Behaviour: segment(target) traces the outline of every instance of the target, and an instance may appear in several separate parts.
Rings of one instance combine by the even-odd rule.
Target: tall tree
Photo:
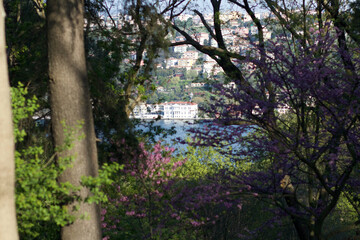
[[[5,13],[2,0],[0,0],[0,15],[1,13],[0,22],[0,77],[0,108],[2,112],[0,116],[0,137],[1,141],[0,146],[1,155],[0,160],[0,214],[0,239],[5,239],[14,240],[18,239],[15,205],[15,168],[14,155],[15,147],[13,133],[11,113],[10,90],[8,75],[6,54],[5,47],[5,26],[4,21],[5,17]]]
[[[94,118],[96,129],[101,135],[103,139],[118,138],[132,139],[134,146],[138,146],[135,133],[131,130],[134,126],[134,122],[129,119],[130,115],[137,104],[145,100],[155,89],[154,83],[156,79],[152,74],[157,64],[157,58],[165,52],[170,43],[166,36],[169,30],[169,25],[163,16],[169,11],[171,3],[167,3],[160,9],[155,8],[161,1],[156,0],[136,1],[138,0],[120,1],[115,0],[101,1],[85,1],[85,16],[86,20],[85,35],[85,46],[87,53],[88,75],[93,106]],[[104,160],[102,153],[106,155],[113,146],[113,141],[103,141],[98,144],[99,161]],[[116,11],[111,7],[117,7]]]
[[[59,157],[67,157],[72,156],[75,158],[72,168],[66,170],[60,178],[60,182],[69,182],[74,185],[80,186],[81,176],[97,176],[98,168],[96,142],[87,76],[86,67],[83,32],[84,24],[83,10],[85,2],[76,0],[48,0],[47,24],[49,68],[51,103],[53,136],[56,147],[62,147],[68,139],[65,133],[65,128],[76,128],[81,123],[80,134],[84,136],[82,139],[76,140],[70,150],[59,152]],[[69,204],[69,211],[72,211],[79,217],[84,214],[88,216],[83,219],[77,218],[74,223],[63,228],[61,232],[63,239],[101,239],[99,207],[94,204],[80,203]],[[83,200],[89,195],[89,191],[83,188],[80,195]],[[75,212],[73,208],[75,204],[79,204],[79,209]]]
[[[274,15],[268,19],[273,25],[265,25],[266,20],[258,18],[256,3],[245,0],[229,1],[246,11],[251,20],[248,24],[255,24],[258,34],[254,36],[242,35],[249,40],[246,47],[248,53],[247,57],[231,50],[229,42],[224,40],[226,26],[221,13],[221,0],[211,0],[213,22],[208,21],[199,11],[194,10],[211,37],[217,43],[217,47],[201,44],[188,29],[182,28],[173,21],[173,28],[186,39],[172,45],[188,44],[212,58],[223,70],[236,87],[230,90],[218,85],[218,97],[208,109],[222,123],[230,124],[234,122],[247,121],[249,125],[241,125],[229,135],[226,131],[218,132],[214,123],[211,136],[206,132],[204,138],[213,143],[215,138],[226,145],[233,143],[248,144],[248,149],[238,149],[238,157],[242,162],[247,155],[253,162],[262,158],[262,154],[267,153],[270,172],[256,171],[242,179],[241,186],[247,186],[256,194],[275,199],[274,204],[290,217],[300,239],[322,239],[324,235],[324,223],[338,203],[340,197],[352,183],[358,164],[359,143],[357,133],[359,127],[357,103],[359,87],[358,66],[357,49],[351,49],[346,33],[356,42],[342,22],[341,16],[346,16],[340,10],[348,7],[335,0],[327,4],[317,2],[293,1],[276,1],[266,0],[261,3]],[[276,32],[281,37],[275,42],[265,40],[263,33],[271,28],[281,29]],[[266,181],[271,182],[274,191],[262,188]],[[276,111],[286,107],[288,112],[285,116]],[[259,131],[261,136],[249,136],[251,131]],[[235,159],[234,150],[227,152]],[[332,36],[331,31],[338,33]],[[335,27],[330,31],[332,23]],[[261,153],[254,156],[254,152]],[[327,65],[331,59],[331,65]]]

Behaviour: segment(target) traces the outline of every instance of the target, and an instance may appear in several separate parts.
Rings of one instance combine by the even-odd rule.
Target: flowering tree
[[[248,47],[248,56],[232,52],[222,35],[222,22],[220,18],[220,0],[211,0],[214,13],[214,23],[210,25],[199,11],[195,11],[211,36],[217,43],[217,47],[201,44],[187,32],[174,23],[173,28],[185,37],[185,41],[173,44],[190,44],[203,53],[209,55],[223,69],[230,81],[235,81],[234,88],[221,84],[216,87],[218,96],[205,111],[217,120],[206,127],[195,131],[198,145],[222,147],[223,153],[228,155],[234,162],[245,162],[252,167],[243,172],[227,169],[212,177],[176,190],[177,184],[166,184],[174,180],[157,183],[158,179],[146,174],[152,171],[151,164],[145,164],[146,168],[141,167],[141,161],[133,160],[132,168],[141,170],[128,170],[127,175],[142,186],[140,196],[134,189],[117,198],[130,203],[129,196],[133,199],[134,206],[122,204],[128,206],[123,215],[145,219],[145,216],[157,226],[161,226],[161,219],[148,216],[160,216],[160,209],[179,220],[183,219],[183,213],[193,226],[202,227],[213,221],[210,214],[202,214],[212,206],[220,203],[229,208],[235,206],[240,209],[247,199],[261,199],[272,205],[271,209],[276,220],[289,219],[300,239],[321,239],[333,234],[324,232],[324,224],[345,194],[354,208],[358,208],[355,201],[358,190],[359,128],[359,76],[359,50],[350,46],[357,43],[341,22],[344,13],[335,1],[317,2],[309,7],[305,1],[291,10],[272,1],[264,1],[274,15],[279,36],[278,40],[265,42],[264,27],[247,0],[232,2],[245,10],[255,24],[258,31],[255,43]],[[127,159],[146,159],[139,152]],[[154,199],[156,203],[162,203],[160,208],[149,208]],[[146,213],[141,211],[139,206],[146,206]],[[228,125],[242,123],[224,128],[224,124]]]
[[[174,158],[173,149],[163,147],[158,143],[147,151],[143,143],[139,144],[137,148],[129,146],[124,140],[117,144],[119,154],[113,153],[110,161],[123,162],[125,167],[119,172],[119,177],[113,187],[107,190],[109,201],[102,210],[102,225],[105,234],[104,239],[122,238],[131,239],[178,239],[191,238],[202,239],[213,235],[218,237],[222,235],[237,236],[238,229],[230,234],[228,232],[230,228],[238,228],[239,223],[229,225],[230,219],[236,220],[242,205],[237,198],[231,196],[227,186],[216,183],[224,180],[221,176],[215,175],[216,171],[234,168],[233,164],[210,148],[200,150],[189,147],[187,154],[183,152]],[[230,209],[234,214],[226,214]],[[189,158],[184,160],[184,155]]]
[[[116,158],[117,154],[114,153],[110,161],[119,161],[124,163],[124,168],[119,172],[120,178],[115,184],[110,192],[109,203],[102,211],[103,228],[107,237],[123,238],[130,239],[139,239],[160,237],[164,238],[168,233],[164,231],[168,226],[175,225],[175,221],[181,221],[181,216],[175,212],[171,205],[170,200],[174,191],[177,189],[174,176],[176,169],[184,164],[185,160],[171,160],[171,154],[174,150],[173,148],[163,147],[158,143],[150,150],[146,150],[144,143],[140,143],[136,148],[127,145],[123,139],[118,145],[118,153],[120,153],[121,159]]]
[[[293,46],[289,45],[286,37],[268,43],[266,53],[260,48],[256,54],[261,58],[251,57],[245,64],[250,69],[244,78],[249,84],[244,84],[244,79],[234,79],[236,84],[235,88],[224,88],[221,84],[217,88],[219,96],[207,111],[215,117],[218,124],[230,124],[240,121],[247,124],[232,126],[231,133],[220,128],[215,124],[209,125],[208,129],[197,131],[200,145],[223,145],[224,151],[231,155],[234,160],[257,162],[263,167],[240,174],[234,174],[232,178],[232,194],[243,192],[252,193],[259,198],[266,199],[280,209],[279,215],[290,217],[300,239],[320,239],[324,238],[323,225],[326,219],[336,206],[343,192],[358,192],[358,169],[360,149],[359,136],[359,66],[358,49],[346,49],[340,39],[342,31],[334,31],[328,24],[328,28],[317,31],[310,29],[312,36],[309,47],[300,44]],[[242,147],[230,151],[227,147],[240,142]]]
[[[323,224],[337,205],[340,198],[344,195],[353,203],[354,208],[358,209],[351,196],[357,195],[357,174],[359,154],[358,130],[359,112],[358,106],[359,86],[359,68],[358,49],[354,48],[359,42],[354,28],[348,25],[354,17],[348,3],[336,1],[302,1],[282,2],[267,0],[262,1],[228,0],[233,4],[233,10],[240,7],[246,14],[256,33],[251,35],[244,32],[233,34],[233,38],[240,38],[239,46],[242,51],[238,51],[235,43],[225,38],[227,16],[220,11],[223,0],[210,0],[213,12],[212,21],[207,18],[197,9],[193,10],[215,44],[203,44],[195,38],[192,29],[180,26],[173,22],[173,28],[184,37],[184,41],[173,43],[173,45],[189,44],[213,59],[235,85],[229,88],[220,83],[216,88],[216,97],[205,111],[217,120],[206,128],[197,130],[197,145],[222,147],[224,154],[228,154],[234,161],[248,162],[253,165],[252,170],[241,173],[226,173],[223,178],[229,180],[230,195],[251,194],[259,199],[265,200],[277,207],[276,216],[289,216],[300,239],[320,239],[324,237]],[[261,6],[272,14],[266,19],[261,19],[256,12]],[[265,34],[269,30],[279,38],[271,40]],[[222,125],[241,124],[224,129]]]

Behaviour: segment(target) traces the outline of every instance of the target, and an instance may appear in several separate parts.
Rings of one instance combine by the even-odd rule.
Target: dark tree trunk
[[[59,180],[62,182],[68,182],[78,186],[80,183],[81,176],[97,176],[98,168],[96,142],[92,112],[86,68],[83,31],[84,23],[83,12],[84,4],[82,0],[48,0],[48,11],[47,16],[48,38],[49,70],[53,134],[55,145],[58,147],[63,146],[66,139],[64,132],[64,125],[68,128],[75,128],[82,122],[82,126],[78,134],[83,135],[82,139],[74,141],[73,146],[70,150],[63,151],[59,153],[59,157],[72,156],[75,158],[72,168],[67,169],[62,175]],[[73,224],[63,227],[61,233],[64,240],[72,239],[81,240],[101,239],[100,217],[98,205],[92,204],[87,204],[81,203],[78,212],[71,212],[79,216],[84,214],[89,217],[82,219],[77,219]],[[81,191],[81,197],[84,198],[90,194],[84,187]],[[72,211],[72,205],[69,205],[69,211]]]

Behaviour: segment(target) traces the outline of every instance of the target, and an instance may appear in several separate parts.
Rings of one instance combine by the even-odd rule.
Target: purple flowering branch
[[[359,49],[344,48],[338,41],[338,34],[334,34],[329,24],[328,29],[313,34],[312,45],[307,46],[295,45],[295,51],[284,44],[285,38],[267,44],[266,58],[248,59],[247,65],[256,66],[244,79],[252,83],[251,92],[247,84],[238,84],[232,88],[226,88],[221,84],[215,85],[215,93],[219,96],[205,109],[208,115],[215,117],[214,124],[209,124],[206,128],[193,130],[196,138],[195,145],[223,147],[223,153],[228,153],[231,158],[241,161],[263,164],[265,168],[240,174],[235,173],[232,183],[238,188],[246,191],[268,196],[273,199],[275,204],[290,216],[301,238],[313,231],[320,237],[324,220],[336,206],[340,196],[347,184],[353,185],[354,169],[358,166],[360,157],[359,118],[360,108],[358,97],[360,92],[358,75],[360,59],[356,53]],[[229,152],[226,147],[232,144],[239,150]],[[281,107],[286,107],[286,114],[277,112]],[[238,126],[226,126],[240,121],[244,124]],[[300,234],[301,230],[305,235]]]

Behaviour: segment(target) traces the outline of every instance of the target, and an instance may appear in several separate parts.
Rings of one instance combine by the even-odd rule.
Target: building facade
[[[131,117],[141,119],[194,119],[198,118],[198,104],[191,102],[165,102],[167,103],[155,104],[142,104],[135,107],[131,116]]]
[[[167,102],[169,103],[164,103],[164,113],[163,118],[166,119],[194,119],[198,117],[198,105],[197,103],[189,102]]]

